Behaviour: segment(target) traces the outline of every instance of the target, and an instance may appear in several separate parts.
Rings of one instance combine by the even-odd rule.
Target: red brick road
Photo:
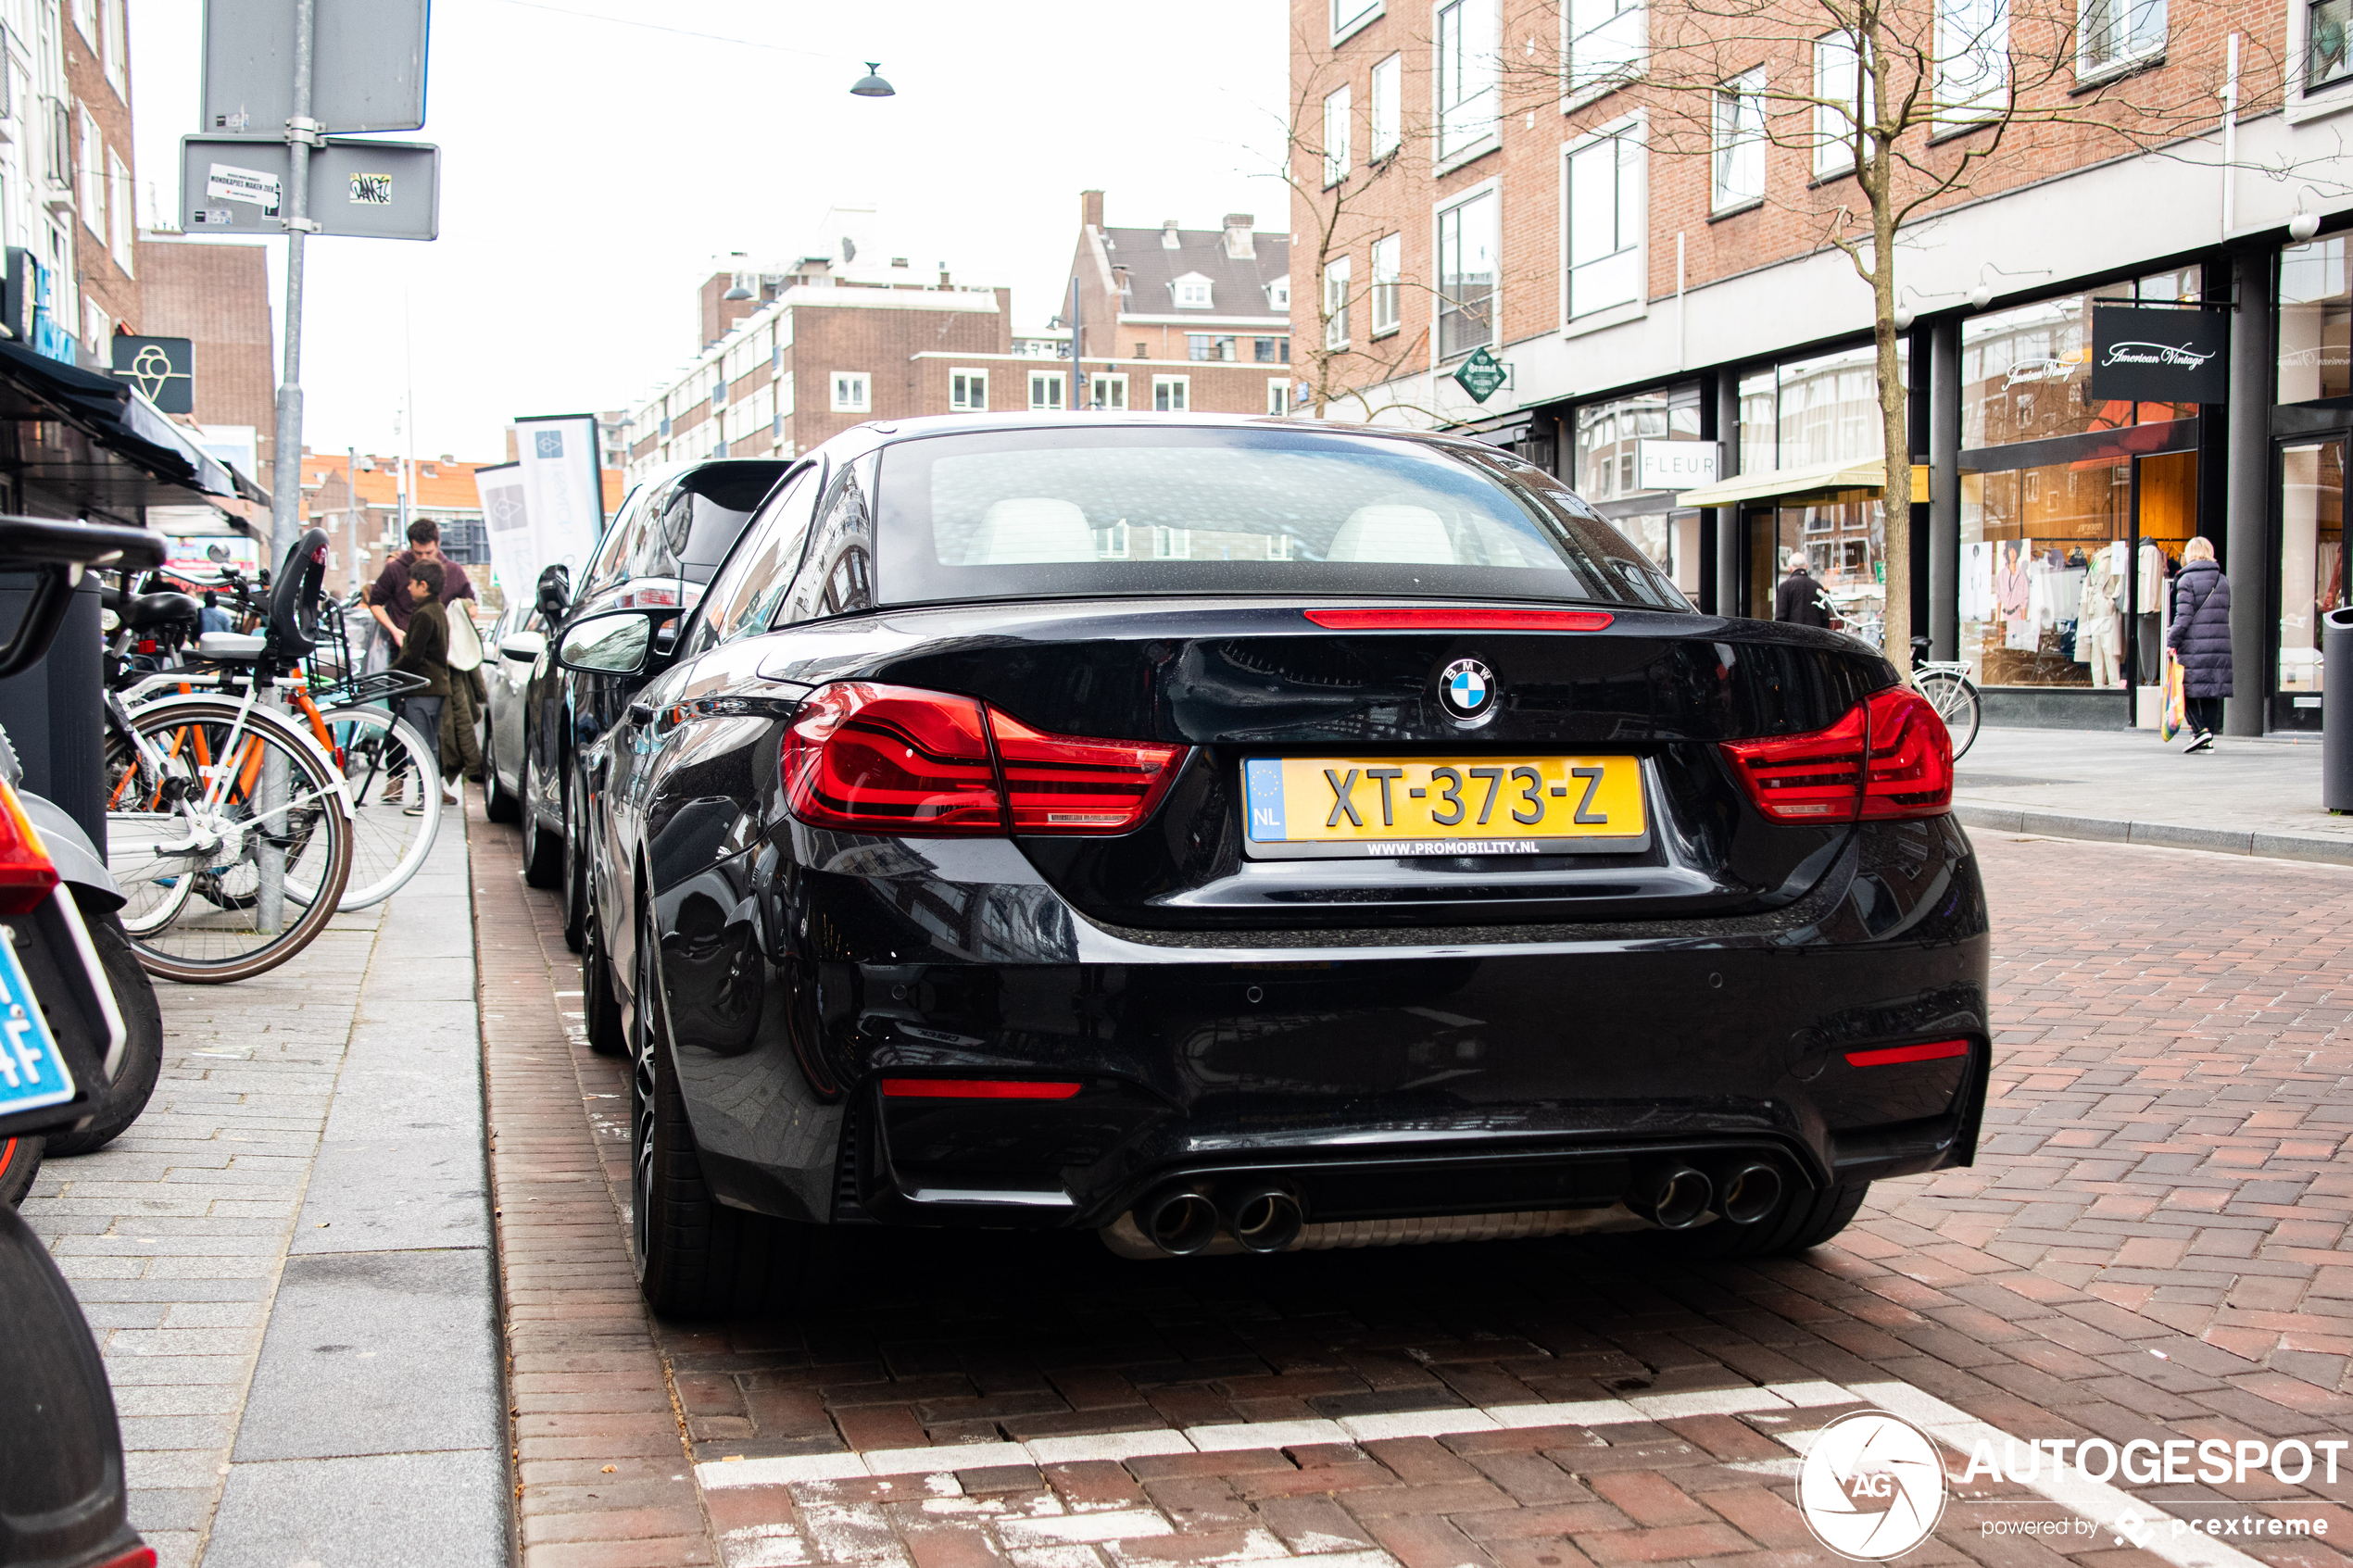
[[[627,1288],[624,1080],[580,1042],[577,966],[556,935],[552,899],[520,888],[510,834],[484,834],[476,874],[525,1563],[914,1564],[916,1568],[1113,1568],[1300,1556],[1338,1568],[1563,1568],[1655,1561],[1830,1562],[1792,1507],[1793,1434],[1842,1413],[1817,1396],[1773,1410],[1755,1388],[1904,1382],[2019,1437],[2236,1438],[2352,1436],[2353,1270],[2341,1248],[2353,1176],[2343,1145],[2353,1112],[2353,977],[2341,977],[2353,871],[2057,841],[1981,840],[1999,923],[1995,1089],[1978,1167],[1886,1185],[1856,1227],[1803,1260],[1682,1269],[1618,1247],[1520,1243],[1140,1264],[1112,1258],[1090,1236],[844,1235],[829,1276],[789,1313],[719,1324],[655,1325]],[[1278,1447],[1043,1463],[1002,1445],[1079,1436],[1592,1400],[1660,1401],[1589,1424],[1392,1438],[1307,1428]],[[2047,1541],[1983,1535],[1985,1522],[2068,1517],[2017,1485],[1968,1486],[1910,1562],[2155,1562],[2103,1530]],[[2326,1538],[2233,1543],[2275,1564],[2336,1562],[2353,1527],[2353,1461],[2336,1480],[2144,1489],[2176,1512],[2242,1501],[2260,1515],[2327,1520]],[[862,1453],[892,1474],[782,1480],[763,1459]],[[886,1451],[970,1443],[992,1448],[893,1463]],[[805,1457],[798,1470],[841,1474],[841,1461]]]

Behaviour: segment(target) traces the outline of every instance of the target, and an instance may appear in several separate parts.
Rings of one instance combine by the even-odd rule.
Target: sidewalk
[[[2320,808],[2321,746],[2318,735],[2217,740],[2212,754],[2183,755],[2183,739],[2168,745],[2147,731],[2076,731],[1986,727],[1959,764],[1955,797],[1957,816],[1975,828],[2353,865],[2353,817],[2332,816]]]
[[[157,985],[165,1031],[165,1068],[142,1120],[105,1151],[45,1165],[22,1213],[53,1248],[101,1343],[120,1418],[132,1519],[166,1565],[503,1564],[510,1560],[506,1438],[487,1208],[465,812],[449,809],[422,872],[384,907],[338,918],[312,947],[276,972],[233,986]]]

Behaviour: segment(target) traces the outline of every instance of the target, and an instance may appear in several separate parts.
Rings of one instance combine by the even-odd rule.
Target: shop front
[[[2320,727],[2322,696],[2321,615],[2348,603],[2348,568],[2344,548],[2345,483],[2348,444],[2353,442],[2353,287],[2348,287],[2348,239],[2337,234],[2284,250],[2278,274],[2277,388],[2271,423],[2274,450],[2276,601],[2278,608],[2273,680],[2266,718],[2270,728],[2305,731]]]
[[[1680,443],[1694,450],[1708,439],[1702,383],[1694,380],[1576,406],[1570,415],[1573,486],[1690,596],[1702,593],[1702,516],[1681,498],[1691,481],[1692,465],[1675,463],[1662,446]]]

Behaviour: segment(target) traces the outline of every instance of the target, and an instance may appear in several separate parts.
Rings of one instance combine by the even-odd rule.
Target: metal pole
[[[360,513],[357,491],[357,445],[347,448],[346,487],[347,502],[346,508],[350,546],[350,568],[347,577],[346,590],[363,585],[360,526]]]
[[[292,115],[284,126],[289,151],[288,190],[281,194],[288,238],[283,373],[277,395],[273,460],[271,565],[283,573],[300,533],[300,457],[302,435],[300,358],[306,238],[317,227],[307,216],[308,154],[319,140],[318,127],[311,116],[316,0],[296,0]],[[283,929],[286,825],[282,812],[274,819],[265,815],[288,797],[283,761],[273,746],[266,753],[259,798],[265,816],[258,850],[260,874],[255,919],[260,932],[273,934]],[[274,691],[262,696],[274,707]]]
[[[1081,353],[1082,345],[1080,310],[1081,290],[1079,274],[1074,270],[1071,287],[1071,318],[1072,395],[1068,406],[1073,410],[1090,406],[1090,400],[1086,395]]]

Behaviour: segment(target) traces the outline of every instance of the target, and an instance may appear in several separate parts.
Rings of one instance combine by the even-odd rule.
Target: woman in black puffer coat
[[[2173,586],[2172,621],[2165,640],[2183,666],[2187,717],[2194,736],[2186,752],[2209,752],[2222,719],[2222,699],[2234,695],[2230,618],[2231,585],[2217,563],[2212,542],[2203,537],[2189,539],[2183,552],[2183,564]]]

